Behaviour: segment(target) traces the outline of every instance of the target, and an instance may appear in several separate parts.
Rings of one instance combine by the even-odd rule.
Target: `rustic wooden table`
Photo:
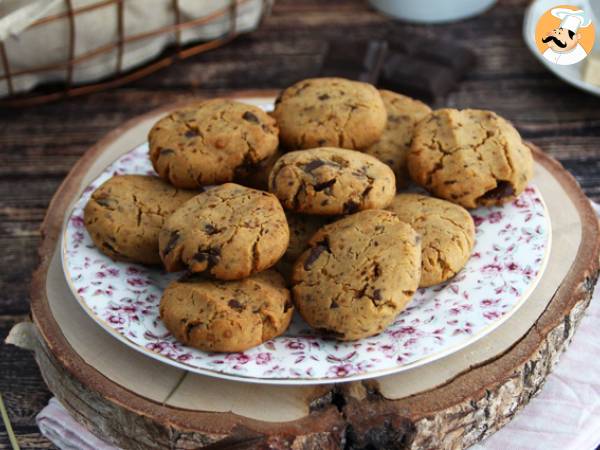
[[[31,273],[37,264],[36,247],[39,237],[38,229],[50,199],[65,175],[82,153],[106,133],[128,119],[161,105],[199,95],[214,95],[236,89],[280,88],[317,72],[328,40],[342,38],[351,41],[384,36],[395,31],[412,32],[420,36],[445,37],[470,46],[478,53],[478,63],[456,91],[436,101],[433,106],[471,107],[491,109],[513,121],[524,136],[560,160],[577,178],[590,198],[600,201],[600,100],[564,84],[544,69],[527,50],[521,36],[523,13],[528,1],[504,0],[483,16],[455,24],[425,27],[396,23],[368,9],[365,0],[328,1],[324,0],[278,0],[272,14],[258,32],[238,39],[228,46],[183,62],[135,83],[107,92],[29,109],[0,111],[0,236],[2,271],[0,275],[0,338],[4,338],[13,324],[24,319],[28,312],[28,285]],[[31,354],[0,343],[0,388],[22,448],[54,448],[38,432],[34,418],[50,397]],[[0,423],[0,449],[10,448],[6,432]]]

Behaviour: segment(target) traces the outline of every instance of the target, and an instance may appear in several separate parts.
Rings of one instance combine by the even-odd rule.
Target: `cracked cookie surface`
[[[289,231],[284,211],[276,197],[269,193],[245,187],[232,183],[227,183],[210,189],[186,202],[167,219],[159,235],[159,248],[161,257],[167,271],[175,271],[187,268],[192,272],[202,273],[215,278],[225,280],[233,280],[240,279],[273,266],[285,252],[289,241]]]
[[[85,226],[97,248],[114,260],[152,264],[160,264],[158,240],[160,230],[166,218],[172,214],[179,206],[200,192],[179,190],[157,177],[138,175],[118,175],[107,180],[93,192],[84,209],[84,220]]]
[[[287,153],[276,162],[271,172],[269,180],[269,190],[277,196],[286,209],[307,214],[332,215],[351,213],[366,209],[385,208],[392,200],[396,192],[395,177],[391,168],[374,157],[363,153],[344,149],[326,147]]]
[[[395,173],[397,186],[406,186],[409,181],[406,159],[409,152],[416,124],[430,113],[431,109],[424,103],[406,96],[387,90],[379,90],[380,94],[384,102],[387,112],[387,123],[381,138],[374,144],[363,150],[367,154],[374,156],[391,167]]]
[[[513,200],[520,195],[533,175],[533,160],[530,149],[523,142],[517,130],[507,121],[491,111],[468,109],[459,111],[454,109],[439,109],[417,124],[408,159],[409,172],[413,180],[437,196],[469,208],[497,205]]]
[[[418,287],[426,287],[438,284],[456,275],[464,266],[470,257],[475,241],[475,231],[474,222],[468,211],[456,204],[444,200],[417,194],[398,194],[387,209],[393,212],[403,221],[411,225],[416,232],[421,235],[422,261],[421,281]]]
[[[301,81],[284,90],[276,101],[274,115],[280,129],[280,138],[285,147],[291,150],[330,146],[352,149],[362,149],[376,142],[380,137],[385,127],[387,114],[381,96],[375,87],[369,84],[340,78],[314,78]]]
[[[199,276],[188,276],[170,284],[164,291],[160,305],[160,316],[166,327],[180,342],[205,351],[230,352],[240,352],[256,346],[283,333],[289,325],[293,312],[293,307],[288,290],[282,277],[272,269],[238,281],[219,281],[203,279]]]
[[[275,153],[278,147],[278,129],[273,118],[257,107],[226,99],[213,99],[171,113],[157,122],[151,130],[148,137],[150,158],[155,169],[161,177],[177,187],[190,188],[233,181],[240,173],[247,172]]]
[[[302,254],[294,265],[292,280],[292,292],[295,306],[308,324],[328,336],[341,340],[354,340],[374,335],[386,328],[405,307],[412,298],[419,284],[421,265],[421,254],[420,237],[411,227],[389,211],[369,210],[351,215],[323,227],[310,239],[308,249]]]

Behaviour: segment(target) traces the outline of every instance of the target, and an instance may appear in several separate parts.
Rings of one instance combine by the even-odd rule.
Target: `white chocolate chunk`
[[[588,83],[598,86],[600,86],[600,54],[596,53],[592,53],[587,57],[583,70],[583,80]]]

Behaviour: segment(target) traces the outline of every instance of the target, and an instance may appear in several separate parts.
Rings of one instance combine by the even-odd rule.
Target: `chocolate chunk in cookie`
[[[285,254],[276,265],[277,270],[284,275],[286,279],[290,280],[292,265],[307,247],[309,239],[323,226],[331,221],[330,217],[314,215],[299,214],[289,211],[285,211],[290,233],[290,239],[288,247]]]
[[[278,159],[282,156],[282,152],[278,151],[266,159],[256,163],[246,161],[245,163],[236,170],[235,177],[235,182],[239,184],[261,190],[268,191],[268,181],[271,170]]]

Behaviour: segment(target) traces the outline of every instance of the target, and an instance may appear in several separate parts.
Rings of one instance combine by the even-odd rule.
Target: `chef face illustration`
[[[577,63],[581,61],[587,56],[587,52],[580,43],[582,36],[579,30],[590,26],[591,20],[583,10],[576,10],[562,7],[552,8],[550,12],[557,20],[558,26],[548,30],[541,39],[542,43],[548,48],[543,53],[544,58],[553,63],[561,65],[569,65]]]
[[[575,34],[575,32],[570,29],[560,28],[560,27],[550,31],[542,40],[552,51],[560,53],[565,53],[569,52],[575,48],[581,38],[581,34]]]

